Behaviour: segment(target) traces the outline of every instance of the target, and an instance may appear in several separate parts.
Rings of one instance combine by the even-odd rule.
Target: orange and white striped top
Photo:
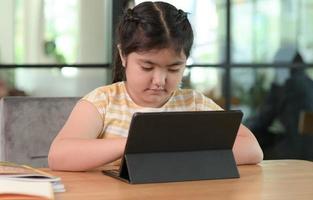
[[[134,103],[128,94],[124,82],[118,82],[113,84],[105,86],[99,87],[83,97],[83,99],[92,103],[96,107],[100,114],[103,120],[103,128],[101,132],[98,136],[98,138],[103,138],[109,136],[118,136],[127,137],[131,119],[133,114],[136,112],[152,112],[175,111],[192,111],[215,110],[221,110],[222,108],[215,103],[209,98],[200,93],[190,89],[177,89],[173,94],[169,100],[160,108],[156,108],[142,107]]]

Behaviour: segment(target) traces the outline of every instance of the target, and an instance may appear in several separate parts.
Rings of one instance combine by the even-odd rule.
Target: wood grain
[[[249,200],[267,199],[279,200],[281,199],[286,200],[290,199],[305,200],[313,199],[313,162],[300,160],[273,160],[271,161],[264,161],[258,165],[247,165],[239,166],[239,170],[241,177],[237,179],[209,180],[153,184],[148,184],[132,185],[104,175],[100,171],[78,172],[58,172],[47,169],[42,169],[47,172],[61,177],[66,188],[66,192],[56,194],[56,199],[68,200],[69,199],[86,199],[90,200],[103,199],[118,200],[122,199],[129,200],[147,199],[152,200],[166,199],[177,200],[187,199],[190,200],[206,199]]]

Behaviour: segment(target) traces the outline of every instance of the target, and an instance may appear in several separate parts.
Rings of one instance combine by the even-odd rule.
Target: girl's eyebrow
[[[152,65],[153,65],[157,64],[153,62],[148,60],[143,59],[139,59],[140,62]]]
[[[186,62],[182,61],[177,61],[172,63],[168,65],[166,66],[169,67],[185,64],[184,63]],[[139,59],[139,61],[147,64],[154,65],[158,65],[158,64],[153,62],[149,60],[141,59]]]
[[[166,66],[170,67],[184,64],[186,62],[182,61],[177,61],[169,65]]]

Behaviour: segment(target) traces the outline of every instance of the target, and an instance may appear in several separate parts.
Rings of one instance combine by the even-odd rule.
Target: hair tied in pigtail
[[[178,24],[184,22],[186,19],[187,21],[187,13],[180,9],[179,9],[176,17],[176,21]]]
[[[127,22],[140,22],[140,18],[136,16],[135,15],[133,11],[133,9],[129,8],[129,10],[128,8],[124,17],[124,20]]]

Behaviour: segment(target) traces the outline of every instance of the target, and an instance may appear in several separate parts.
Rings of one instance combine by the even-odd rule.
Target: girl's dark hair
[[[139,4],[132,9],[127,9],[120,21],[117,30],[117,43],[121,50],[122,55],[125,56],[133,52],[139,52],[148,51],[154,49],[173,48],[179,54],[182,50],[187,57],[189,56],[191,47],[193,42],[193,32],[186,13],[170,4],[163,2],[144,2]],[[113,72],[113,83],[116,82],[126,80],[125,74],[125,70],[122,64],[119,54],[118,49],[116,48]]]

